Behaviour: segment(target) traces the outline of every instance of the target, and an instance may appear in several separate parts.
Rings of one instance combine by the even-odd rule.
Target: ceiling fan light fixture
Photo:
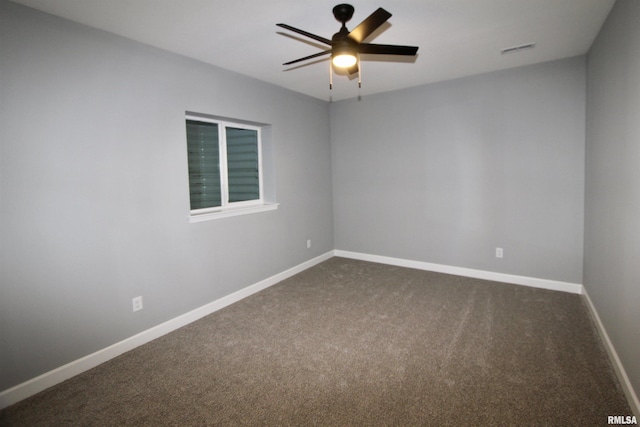
[[[357,63],[356,48],[349,43],[345,40],[334,42],[331,57],[332,62],[334,66],[341,68],[347,68],[351,67]]]
[[[339,52],[341,53],[334,54],[332,58],[332,62],[334,66],[341,68],[347,68],[351,67],[357,63],[357,57],[351,52]]]

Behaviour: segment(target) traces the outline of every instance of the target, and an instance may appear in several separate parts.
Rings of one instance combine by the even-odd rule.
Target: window
[[[186,120],[190,205],[191,221],[248,213],[275,208],[274,204],[264,204],[261,127],[253,125],[197,116],[187,115]]]

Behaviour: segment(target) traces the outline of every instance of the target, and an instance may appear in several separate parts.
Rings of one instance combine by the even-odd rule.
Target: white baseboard
[[[585,288],[582,294],[598,331],[603,341],[606,350],[612,363],[615,372],[620,382],[632,410],[637,417],[640,417],[640,402],[636,393],[618,355],[594,306]],[[627,415],[631,414],[623,414]]]
[[[88,370],[122,354],[182,327],[273,285],[320,263],[334,256],[333,250],[324,254],[221,298],[135,335],[117,343],[81,358],[8,389],[0,392],[0,410],[26,398]]]
[[[474,278],[527,286],[558,291],[580,294],[583,292],[583,286],[580,284],[521,276],[452,266],[416,261],[402,259],[390,257],[339,250],[334,251],[335,256],[361,260],[417,269]]]

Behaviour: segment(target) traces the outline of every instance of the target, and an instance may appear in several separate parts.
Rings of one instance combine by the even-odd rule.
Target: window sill
[[[232,208],[199,214],[189,216],[189,222],[193,223],[207,221],[242,215],[251,214],[268,211],[277,210],[279,203],[266,203],[260,205]]]

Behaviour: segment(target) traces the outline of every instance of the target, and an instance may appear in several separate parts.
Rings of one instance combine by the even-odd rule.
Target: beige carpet
[[[302,273],[0,412],[0,425],[21,426],[107,425],[154,426],[254,425],[275,426],[349,425],[428,426],[601,426],[607,424],[607,415],[632,415],[582,299],[576,295],[338,258],[333,258]]]

